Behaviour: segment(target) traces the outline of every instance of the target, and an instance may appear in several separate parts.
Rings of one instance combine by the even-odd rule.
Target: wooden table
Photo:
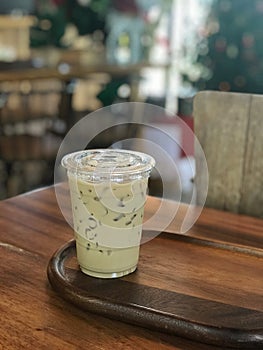
[[[114,320],[89,312],[81,310],[62,298],[50,285],[47,278],[47,266],[54,251],[72,238],[72,229],[65,221],[57,205],[53,186],[0,202],[0,244],[1,258],[0,281],[0,349],[151,349],[213,349],[213,346],[174,335],[156,331]],[[231,310],[248,310],[258,316],[257,330],[262,332],[263,294],[263,220],[219,211],[206,208],[192,229],[186,235],[171,234],[172,239],[166,241],[165,237],[160,236],[142,246],[138,271],[124,278],[125,283],[132,285],[143,283],[156,290],[170,289],[175,296],[179,295],[204,301],[203,312],[213,317],[215,310],[210,306],[219,304],[229,308],[229,314],[222,316],[222,322],[231,322],[238,314],[233,314]],[[169,278],[164,277],[167,266],[162,263],[170,248],[173,238],[176,242],[175,254],[170,256]],[[159,199],[149,196],[146,208],[146,218],[152,215],[159,203]],[[166,230],[173,233],[176,225],[174,220]],[[263,339],[258,338],[260,342],[255,348],[262,349]],[[254,321],[240,318],[240,322],[244,325],[248,321]],[[146,268],[140,270],[143,263]]]

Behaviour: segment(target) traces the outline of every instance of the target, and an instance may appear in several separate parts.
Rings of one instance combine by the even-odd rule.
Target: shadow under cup
[[[123,276],[135,271],[138,263],[144,209],[148,184],[148,179],[155,162],[153,158],[146,154],[129,150],[97,149],[77,152],[64,156],[61,163],[67,170],[71,199],[78,262],[82,271],[91,276],[103,278],[114,278]]]

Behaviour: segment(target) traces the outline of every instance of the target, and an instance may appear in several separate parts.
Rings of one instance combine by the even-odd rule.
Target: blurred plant
[[[263,23],[262,19],[263,11],[263,0],[254,1],[240,0],[213,0],[211,6],[204,29],[202,31],[193,54],[189,63],[192,68],[188,71],[182,71],[183,79],[199,90],[208,89],[227,91],[263,93],[263,48],[262,44],[263,38]],[[190,73],[195,71],[195,75]]]
[[[61,46],[60,40],[64,33],[68,23],[73,23],[76,27],[80,35],[92,34],[95,30],[102,30],[106,38],[107,32],[105,23],[107,17],[111,10],[119,6],[121,10],[129,12],[134,7],[136,7],[136,14],[145,18],[145,36],[149,42],[153,35],[154,31],[157,27],[163,13],[170,10],[173,0],[36,0],[36,15],[38,22],[36,26],[32,28],[31,35],[31,46],[35,47],[48,45]],[[148,16],[148,10],[156,5],[161,9],[155,19]]]
[[[36,6],[35,15],[37,19],[37,22],[35,26],[31,28],[31,46],[33,47],[44,46],[49,45],[60,46],[59,42],[64,33],[67,20],[67,15],[64,0],[36,0]]]
[[[105,24],[105,20],[111,1],[109,0],[36,0],[36,15],[38,22],[36,26],[31,29],[31,46],[35,47],[48,45],[61,46],[60,40],[64,34],[68,23],[73,23],[77,28],[80,35],[92,34],[97,29],[104,31]]]

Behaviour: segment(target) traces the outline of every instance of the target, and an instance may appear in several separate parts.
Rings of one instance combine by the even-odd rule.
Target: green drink
[[[81,270],[88,275],[104,278],[121,277],[134,271],[138,263],[143,217],[149,175],[155,163],[153,158],[148,155],[138,152],[122,150],[104,149],[100,150],[91,150],[78,152],[65,156],[62,161],[63,166],[68,170],[68,176],[71,198],[77,253],[77,257]]]

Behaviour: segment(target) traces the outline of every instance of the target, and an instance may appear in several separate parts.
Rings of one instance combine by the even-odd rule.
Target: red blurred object
[[[177,115],[186,124],[182,129],[182,143],[181,147],[182,153],[182,157],[190,156],[194,156],[194,120],[192,116]]]
[[[52,0],[52,3],[56,5],[56,6],[60,6],[64,4],[65,2],[65,0]]]
[[[139,10],[135,0],[112,0],[112,4],[115,9],[121,12],[128,13],[136,15],[139,13]]]

